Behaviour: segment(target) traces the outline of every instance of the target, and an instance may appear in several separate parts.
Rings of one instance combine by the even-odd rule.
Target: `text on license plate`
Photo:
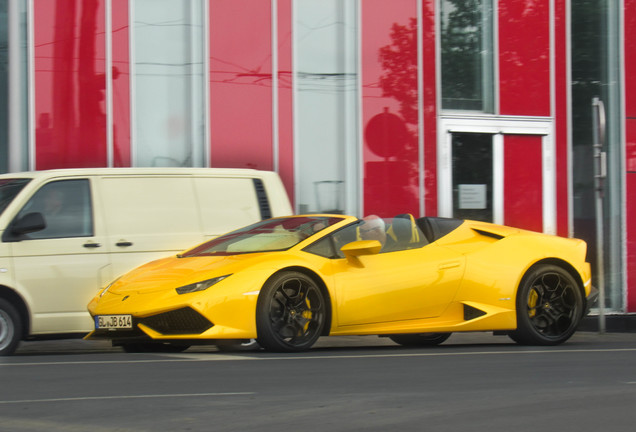
[[[95,317],[95,329],[132,329],[132,315],[99,315]]]

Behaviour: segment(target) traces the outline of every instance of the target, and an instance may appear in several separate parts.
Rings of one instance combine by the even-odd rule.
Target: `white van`
[[[74,169],[5,174],[0,177],[0,355],[9,355],[16,349],[20,340],[85,334],[94,327],[85,307],[98,290],[120,275],[143,263],[184,250],[210,238],[266,218],[292,214],[290,203],[278,174],[271,172],[239,169],[171,168],[106,168],[102,169]]]

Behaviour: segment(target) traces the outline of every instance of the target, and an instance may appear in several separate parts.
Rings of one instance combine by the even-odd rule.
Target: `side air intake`
[[[464,320],[467,321],[486,315],[486,312],[483,311],[474,307],[464,304]]]
[[[505,238],[504,236],[488,231],[473,228],[474,231],[481,235],[499,240]]]

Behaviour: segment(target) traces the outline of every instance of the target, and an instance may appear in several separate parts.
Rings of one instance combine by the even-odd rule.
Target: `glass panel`
[[[0,137],[0,173],[8,171],[25,171],[29,170],[28,151],[28,116],[27,91],[28,87],[27,48],[27,1],[16,1],[0,0],[0,7],[0,78],[0,131],[4,131]],[[9,122],[9,105],[12,118]],[[13,155],[10,163],[9,154]],[[9,100],[12,96],[17,100]],[[5,95],[4,90],[9,90]]]
[[[296,154],[297,204],[299,213],[327,211],[357,214],[357,188],[358,177],[356,162],[358,137],[357,128],[358,120],[357,91],[358,81],[356,39],[357,32],[356,1],[326,0],[300,0],[295,4],[294,38],[296,65],[295,73],[296,87],[295,100],[297,109],[296,126]]]
[[[453,188],[453,217],[489,222],[493,222],[493,156],[492,135],[475,133],[452,133],[452,166]]]
[[[337,256],[341,258],[346,257],[341,248],[350,242],[362,240],[377,240],[381,245],[380,253],[404,251],[406,250],[420,248],[429,243],[424,234],[417,225],[412,215],[404,214],[394,218],[380,218],[374,215],[365,217],[365,218],[336,232],[332,235],[333,241]]]
[[[9,68],[8,59],[8,31],[7,12],[8,0],[0,0],[0,174],[8,171],[8,150],[7,146],[8,142],[8,87],[8,72]]]
[[[623,153],[620,134],[621,110],[618,84],[620,80],[618,51],[619,43],[618,3],[607,0],[573,0],[571,4],[572,22],[572,70],[573,196],[574,235],[588,241],[588,256],[594,270],[596,266],[597,251],[593,161],[592,98],[598,96],[604,102],[607,122],[606,137],[606,148],[608,165],[604,199],[604,250],[606,299],[605,306],[618,311],[623,308],[622,243],[623,234],[622,197],[622,180],[623,172],[621,160]],[[597,273],[593,270],[593,279]]]
[[[213,255],[226,255],[283,250],[288,249],[305,240],[324,229],[343,220],[337,217],[291,217],[289,218],[279,218],[264,220],[216,238],[200,245],[182,254],[181,257],[189,257]]]
[[[134,74],[133,92],[135,131],[134,142],[135,166],[204,166],[204,48],[203,5],[201,0],[134,0],[133,48]]]
[[[493,17],[492,0],[440,0],[442,91],[442,109],[473,110],[494,113],[493,50]]]
[[[31,179],[4,179],[0,181],[0,216],[9,205],[17,195]]]
[[[42,214],[46,223],[45,229],[25,235],[30,239],[37,239],[92,236],[93,232],[92,217],[92,207],[88,180],[67,180],[48,183],[40,188],[18,213],[16,220],[27,214],[34,212],[38,212]]]

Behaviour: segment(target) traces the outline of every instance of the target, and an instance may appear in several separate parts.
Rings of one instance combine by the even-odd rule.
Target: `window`
[[[133,117],[135,126],[133,139],[134,165],[139,166],[204,166],[204,115],[204,16],[202,0],[134,0],[132,45],[133,75]]]
[[[489,113],[494,113],[493,42],[493,17],[492,0],[440,0],[441,55],[442,109],[479,111]]]
[[[27,203],[19,213],[16,220],[29,213],[37,212],[43,215],[46,225],[44,229],[27,235],[27,239],[39,239],[93,236],[92,208],[89,184],[88,180],[62,180],[48,183],[40,188]]]
[[[323,212],[357,214],[358,174],[356,169],[358,134],[357,129],[359,109],[358,105],[357,34],[357,3],[353,1],[329,0],[303,0],[295,3],[294,36],[295,71],[296,137],[296,178],[298,182],[296,202],[300,213],[313,212]]]
[[[604,270],[606,291],[605,306],[613,310],[624,309],[624,265],[623,261],[624,217],[622,210],[624,169],[622,164],[626,157],[623,153],[620,122],[622,116],[619,89],[620,77],[619,34],[621,27],[619,23],[620,7],[617,3],[607,0],[594,0],[588,1],[576,0],[571,3],[572,23],[572,111],[573,208],[574,236],[586,240],[593,271],[593,284],[597,286],[597,251],[594,178],[592,100],[596,95],[604,102],[607,123],[604,149],[607,153],[607,175],[604,194]]]

